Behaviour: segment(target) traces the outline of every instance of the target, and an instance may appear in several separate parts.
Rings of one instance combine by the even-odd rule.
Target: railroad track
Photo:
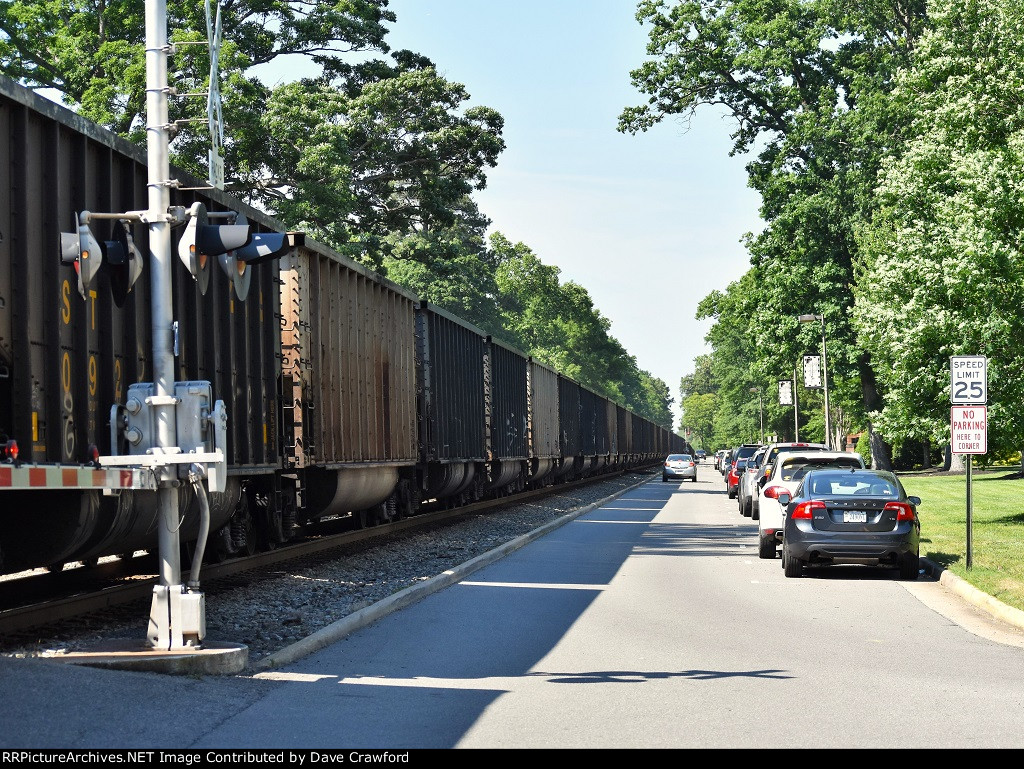
[[[37,628],[54,623],[70,621],[149,599],[154,585],[158,584],[157,560],[152,554],[125,560],[117,560],[86,568],[6,580],[0,584],[0,638],[16,637]],[[444,524],[501,507],[520,504],[597,483],[624,473],[608,473],[602,475],[499,498],[486,500],[457,508],[425,512],[389,523],[345,532],[320,534],[299,542],[249,556],[201,566],[200,578],[205,592],[216,588],[210,584],[217,580],[228,580],[247,571],[261,570],[279,564],[362,542],[367,543],[406,531]],[[189,578],[186,570],[182,580]]]

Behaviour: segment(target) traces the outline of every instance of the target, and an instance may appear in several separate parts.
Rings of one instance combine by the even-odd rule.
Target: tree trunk
[[[930,450],[931,452],[930,443],[926,438],[923,442],[923,469],[930,469],[931,465]]]
[[[871,466],[873,469],[892,470],[892,460],[890,451],[890,447],[873,428],[869,422],[869,443],[871,451]]]
[[[962,473],[966,473],[966,468],[963,455],[957,454],[952,454],[950,444],[946,444],[944,451],[944,470],[949,472]]]
[[[877,381],[867,353],[860,354],[858,361],[858,367],[862,388],[862,396],[866,414],[881,411],[884,404],[878,392]],[[875,431],[869,422],[869,437],[872,457],[871,464],[873,468],[892,471],[892,463],[891,446]]]

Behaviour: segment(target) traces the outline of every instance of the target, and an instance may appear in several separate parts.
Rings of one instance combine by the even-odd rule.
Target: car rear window
[[[756,453],[759,448],[758,446],[744,446],[739,448],[738,447],[734,456],[734,460],[745,459]]]
[[[796,457],[792,458],[784,458],[781,464],[778,477],[783,481],[792,481],[801,480],[808,470],[826,467],[845,468],[863,468],[863,463],[857,458],[836,458],[822,461],[805,457]]]
[[[899,497],[899,489],[891,482],[884,478],[857,476],[847,473],[837,473],[826,472],[814,474],[811,478],[811,494],[815,496],[832,496],[865,495],[895,498]]]
[[[770,464],[774,463],[780,454],[796,452],[817,451],[823,451],[827,450],[824,446],[806,445],[798,446],[778,446],[770,450],[766,456],[763,464]]]

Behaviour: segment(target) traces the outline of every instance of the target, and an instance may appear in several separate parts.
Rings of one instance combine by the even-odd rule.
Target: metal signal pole
[[[176,329],[172,316],[172,273],[171,226],[175,219],[169,212],[170,198],[169,134],[167,60],[168,52],[166,0],[145,0],[148,192],[148,209],[145,215],[149,232],[154,391],[151,401],[156,419],[156,453],[177,453],[175,380],[174,363]],[[149,644],[158,649],[173,650],[194,646],[202,639],[182,634],[185,612],[203,618],[203,593],[191,592],[187,601],[181,573],[179,527],[179,482],[176,464],[165,464],[158,468],[157,500],[159,513],[159,584],[154,587],[147,637]]]

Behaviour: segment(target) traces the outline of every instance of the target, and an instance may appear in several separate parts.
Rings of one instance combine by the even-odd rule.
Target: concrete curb
[[[393,612],[410,605],[426,596],[458,582],[470,574],[494,562],[580,516],[609,503],[625,493],[648,483],[650,478],[623,489],[603,499],[562,516],[453,568],[413,586],[404,589],[365,608],[361,609],[258,661],[253,667],[257,671],[268,671],[307,656],[329,645]]]
[[[925,558],[920,558],[932,578],[937,577],[940,584],[949,589],[973,605],[985,611],[994,617],[1018,628],[1024,629],[1024,612],[1008,605],[975,587],[963,579],[937,564]]]

